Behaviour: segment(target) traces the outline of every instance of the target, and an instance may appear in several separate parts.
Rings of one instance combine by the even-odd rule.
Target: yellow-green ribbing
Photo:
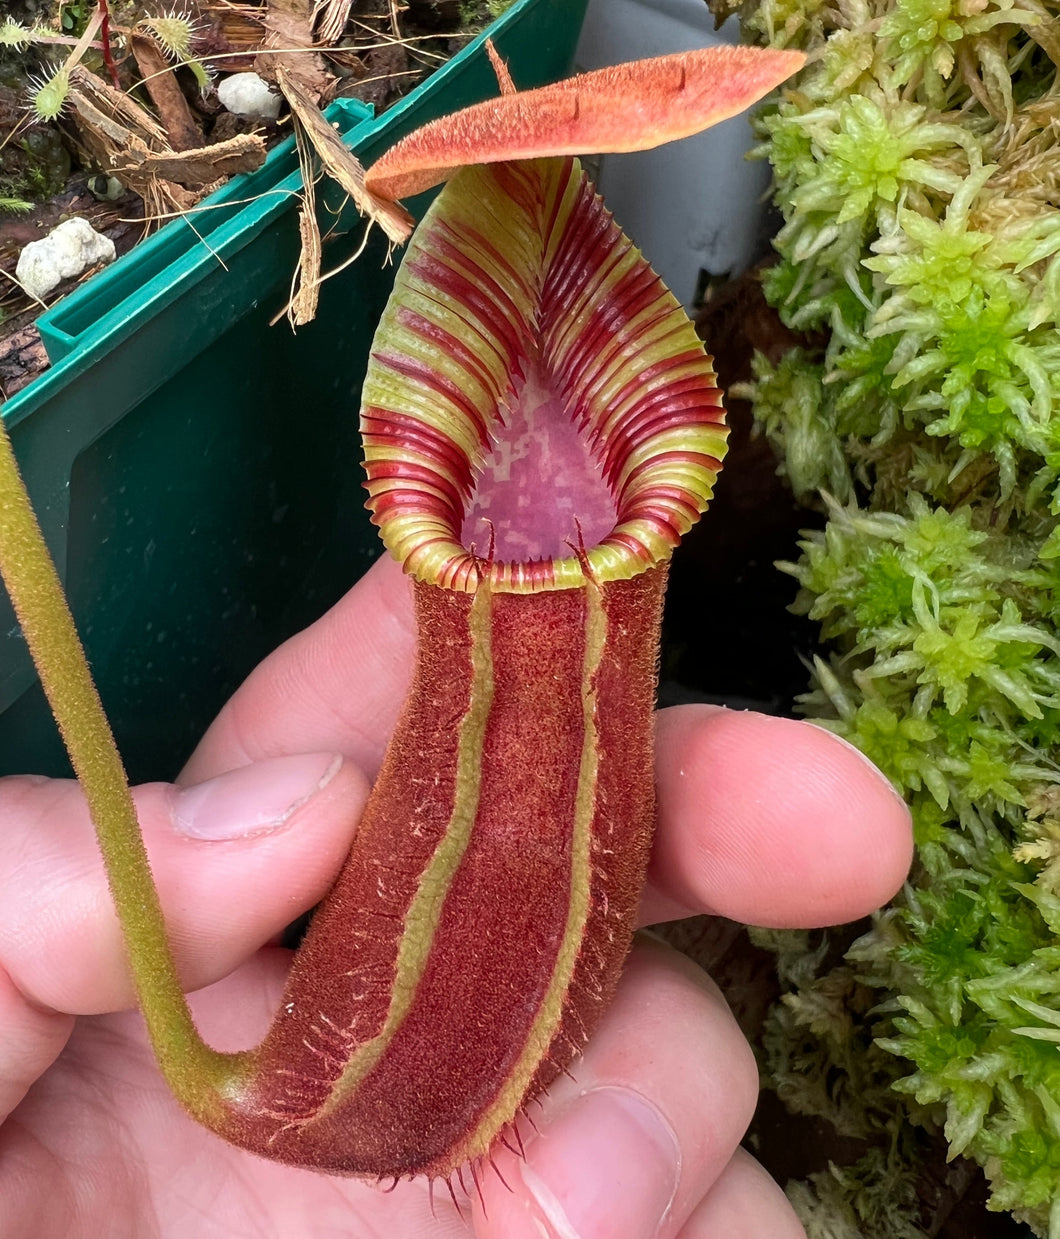
[[[457,772],[453,810],[445,832],[425,870],[407,912],[397,956],[393,989],[385,1023],[378,1034],[358,1048],[351,1056],[325,1102],[310,1122],[326,1118],[342,1104],[380,1059],[412,1007],[434,943],[436,931],[452,881],[469,844],[478,811],[483,744],[494,693],[491,635],[492,595],[487,582],[483,582],[473,600],[468,617],[472,676],[469,706],[460,724],[457,753]]]
[[[492,1137],[517,1111],[561,1023],[565,1001],[576,966],[590,911],[591,887],[591,843],[599,763],[595,682],[605,649],[608,622],[600,589],[590,580],[584,590],[586,604],[584,653],[581,688],[583,716],[583,735],[571,838],[571,860],[568,914],[549,985],[528,1035],[526,1045],[495,1102],[482,1116],[466,1143],[474,1146],[478,1132],[485,1131]]]

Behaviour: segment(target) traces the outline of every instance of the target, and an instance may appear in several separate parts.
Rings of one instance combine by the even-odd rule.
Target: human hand
[[[7,1239],[317,1239],[345,1234],[360,1239],[704,1239],[798,1239],[802,1231],[779,1189],[738,1145],[752,1112],[758,1083],[754,1060],[716,988],[688,960],[652,942],[635,947],[616,997],[584,1054],[532,1112],[538,1135],[524,1123],[525,1161],[502,1147],[470,1198],[415,1179],[386,1194],[369,1185],[285,1167],[229,1147],[185,1117],[162,1084],[136,1013],[118,928],[81,795],[74,783],[26,777],[0,780],[0,1140],[0,1234]],[[382,560],[334,610],[263,663],[220,713],[177,784],[137,788],[136,801],[181,972],[206,1039],[226,1050],[256,1043],[276,1007],[289,955],[266,942],[323,895],[341,864],[409,679],[413,640],[408,586],[394,563]],[[659,824],[641,923],[707,911],[765,926],[808,926],[852,920],[887,900],[903,879],[910,857],[909,815],[882,778],[853,749],[809,724],[701,707],[661,712],[658,721]]]

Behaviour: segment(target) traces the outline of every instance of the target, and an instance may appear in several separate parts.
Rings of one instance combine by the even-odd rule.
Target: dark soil
[[[724,402],[731,431],[725,466],[707,514],[682,541],[672,563],[665,618],[662,695],[667,704],[690,698],[790,715],[796,696],[807,689],[806,664],[816,641],[816,625],[788,611],[795,594],[794,582],[776,570],[775,561],[797,559],[799,531],[818,523],[817,515],[798,505],[777,470],[777,461],[767,441],[754,433],[750,404],[727,396]],[[712,355],[723,392],[751,378],[751,360],[756,350],[778,360],[794,340],[764,299],[757,269],[723,285],[697,314],[696,327]]]

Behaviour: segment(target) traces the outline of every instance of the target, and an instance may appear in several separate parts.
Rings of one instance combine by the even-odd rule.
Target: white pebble
[[[64,280],[78,275],[99,262],[113,262],[116,256],[115,246],[109,238],[95,231],[86,219],[75,217],[61,223],[42,239],[28,243],[21,252],[16,269],[16,279],[31,296],[42,298]]]
[[[272,92],[266,82],[255,72],[241,72],[226,77],[217,85],[217,95],[223,106],[230,112],[238,115],[253,116],[268,120],[277,120],[281,104],[280,96]]]

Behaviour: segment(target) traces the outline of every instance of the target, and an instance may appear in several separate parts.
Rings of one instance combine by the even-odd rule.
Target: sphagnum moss
[[[788,326],[826,332],[827,345],[756,362],[755,411],[799,497],[826,507],[827,524],[802,542],[799,562],[782,566],[800,583],[796,608],[820,622],[825,649],[803,708],[866,751],[910,801],[919,853],[911,883],[837,969],[794,978],[768,1039],[773,1081],[796,1107],[826,1113],[845,1131],[880,1129],[879,1086],[897,1093],[886,1154],[795,1189],[793,1197],[814,1234],[920,1235],[915,1206],[897,1193],[872,1217],[872,1182],[907,1183],[916,1155],[908,1120],[943,1123],[952,1152],[971,1156],[987,1170],[994,1208],[1014,1210],[1041,1234],[1060,1239],[1060,580],[1060,48],[1056,3],[949,0],[752,0],[741,15],[753,39],[810,51],[809,66],[757,123],[783,220],[765,290]],[[863,1077],[836,1095],[836,1073]],[[819,1048],[811,1063],[803,1049],[809,1028]],[[806,1067],[832,1082],[815,1092]]]

